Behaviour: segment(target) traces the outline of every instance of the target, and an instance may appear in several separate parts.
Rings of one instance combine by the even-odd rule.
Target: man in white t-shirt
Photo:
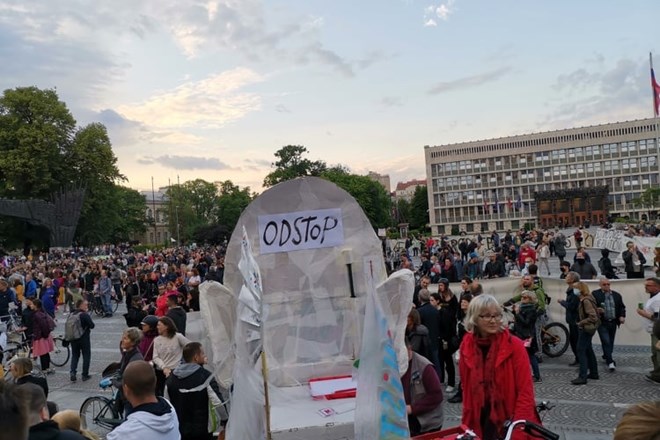
[[[654,322],[659,319],[660,309],[660,278],[653,277],[645,279],[645,290],[651,296],[645,303],[643,308],[638,308],[637,313],[646,320],[646,331],[651,334],[652,344],[652,357],[653,369],[650,374],[644,377],[649,381],[656,384],[660,384],[660,349],[657,347],[658,343],[658,339],[653,333]]]

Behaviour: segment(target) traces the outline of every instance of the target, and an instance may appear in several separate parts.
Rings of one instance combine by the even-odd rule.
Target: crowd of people
[[[8,438],[0,427],[0,438],[39,440],[44,439],[96,439],[95,434],[82,429],[78,411],[59,410],[57,402],[48,402],[48,377],[53,371],[49,355],[54,349],[53,332],[58,318],[64,329],[64,344],[69,345],[72,355],[68,373],[71,382],[78,381],[78,369],[82,358],[82,382],[91,379],[91,333],[96,326],[90,310],[90,303],[102,311],[101,318],[113,316],[112,303],[119,300],[126,302],[126,327],[118,344],[118,361],[104,372],[112,375],[112,384],[117,388],[116,411],[126,420],[108,435],[107,439],[215,439],[214,432],[222,432],[228,417],[225,407],[229,391],[220,388],[205,366],[206,356],[200,343],[186,338],[187,311],[199,311],[199,284],[205,280],[222,281],[224,276],[224,248],[186,249],[180,248],[142,254],[133,252],[129,247],[106,247],[111,255],[101,256],[79,249],[27,258],[3,258],[0,268],[0,319],[4,326],[20,325],[12,330],[22,334],[31,345],[32,358],[20,357],[11,360],[9,374],[0,383],[0,422],[9,414],[17,422]],[[208,402],[215,409],[210,415]]]

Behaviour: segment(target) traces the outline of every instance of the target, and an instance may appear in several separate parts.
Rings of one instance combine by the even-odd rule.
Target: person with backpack
[[[65,330],[64,339],[70,344],[71,348],[72,356],[70,368],[70,381],[74,383],[77,379],[77,369],[81,353],[83,358],[82,367],[82,380],[86,381],[90,379],[89,371],[91,359],[91,350],[90,331],[96,326],[88,312],[88,303],[85,299],[80,299],[75,303],[76,309],[67,318],[65,325]]]

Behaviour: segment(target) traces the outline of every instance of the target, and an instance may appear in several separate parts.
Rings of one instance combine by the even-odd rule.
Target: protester
[[[112,380],[113,386],[119,390],[119,394],[117,398],[117,407],[118,413],[123,414],[127,401],[123,393],[123,388],[122,388],[124,372],[130,363],[143,360],[142,355],[138,349],[137,346],[143,334],[136,328],[132,327],[127,329],[123,332],[120,344],[121,357],[117,373]]]
[[[0,380],[0,438],[15,440],[26,440],[28,437],[28,432],[29,428],[27,403],[22,389],[16,385]]]
[[[501,432],[505,421],[525,419],[540,424],[535,408],[534,391],[528,355],[521,340],[510,334],[503,321],[500,305],[492,295],[483,294],[470,301],[466,318],[466,333],[461,344],[459,366],[463,389],[463,400],[462,423],[472,428],[482,440],[494,440]],[[534,438],[518,430],[513,438],[517,440]]]
[[[538,301],[536,293],[531,290],[522,290],[520,297],[520,301],[514,304],[514,311],[515,317],[513,333],[523,341],[528,354],[534,380],[534,382],[541,382],[540,370],[536,353],[538,351],[537,340],[535,336],[535,330],[538,313],[538,309],[537,305]]]
[[[443,398],[442,385],[439,379],[434,365],[426,358],[413,351],[409,340],[406,344],[408,351],[408,367],[401,379],[408,418],[408,423],[411,436],[417,435],[440,430],[444,422],[443,407]]]
[[[456,316],[457,328],[458,346],[462,342],[463,338],[467,332],[465,325],[465,320],[469,306],[469,304],[473,298],[472,293],[465,293],[460,296],[459,309]],[[449,399],[448,402],[453,403],[462,403],[462,385],[459,381],[456,394]],[[454,356],[458,361],[459,352],[455,352]]]
[[[592,344],[593,335],[595,334],[600,323],[595,299],[591,294],[587,285],[583,282],[579,282],[574,285],[574,289],[578,290],[578,297],[579,301],[578,310],[578,320],[576,324],[578,328],[577,352],[579,365],[579,377],[570,382],[574,385],[583,385],[587,384],[587,379],[599,380],[598,367]]]
[[[153,349],[154,341],[158,334],[157,326],[158,322],[158,318],[153,315],[149,315],[144,318],[140,324],[142,331],[142,337],[139,344],[139,349],[142,354],[145,361],[150,362],[153,357]]]
[[[207,358],[199,342],[190,342],[183,347],[183,363],[176,367],[167,379],[166,383],[170,401],[176,411],[179,423],[179,430],[181,434],[181,440],[212,440],[214,431],[227,421],[227,414],[223,406],[219,405],[222,410],[219,415],[218,426],[210,426],[209,415],[210,411],[209,406],[211,402],[208,396],[213,395],[213,401],[222,401],[223,395],[219,386],[215,379],[211,378],[212,374],[203,367],[207,362]],[[190,392],[183,391],[190,390],[201,387],[198,391]]]
[[[660,279],[655,277],[645,279],[645,289],[650,297],[645,303],[642,308],[637,309],[638,315],[642,317],[646,326],[646,330],[651,336],[651,349],[653,369],[648,375],[645,375],[645,379],[656,384],[660,384],[660,356],[659,339],[657,335],[653,333],[654,321],[659,320],[660,306]]]
[[[42,371],[47,374],[51,374],[55,372],[50,366],[50,354],[54,349],[54,342],[52,334],[55,324],[52,317],[44,312],[42,306],[42,302],[38,299],[33,299],[32,304],[34,313],[33,316],[33,342],[32,353],[35,358],[39,357]]]
[[[81,422],[80,413],[75,410],[68,409],[66,410],[60,411],[51,417],[51,420],[55,421],[61,431],[68,430],[78,433],[84,438],[88,440],[100,440],[100,438],[93,432],[81,428]]]
[[[85,438],[80,434],[70,430],[61,430],[56,422],[51,420],[45,396],[42,388],[34,384],[30,383],[21,386],[21,390],[24,394],[26,401],[28,418],[29,430],[28,440],[85,440]]]
[[[660,400],[653,402],[644,402],[631,406],[623,415],[615,430],[613,440],[656,440],[660,438]]]
[[[124,422],[107,435],[106,440],[180,440],[179,425],[175,410],[169,402],[161,397],[157,397],[155,393],[156,379],[153,368],[147,362],[139,360],[129,364],[124,372],[122,388],[122,392],[133,409]]]
[[[637,247],[633,241],[626,242],[626,251],[622,252],[621,256],[624,262],[626,275],[628,279],[644,278],[644,267],[646,260],[643,254]]]
[[[81,354],[83,359],[82,366],[82,381],[90,380],[91,346],[90,334],[95,325],[91,317],[88,312],[88,301],[83,299],[78,299],[75,305],[76,309],[69,316],[65,325],[68,329],[70,325],[74,328],[74,333],[79,333],[72,336],[73,339],[69,341],[71,348],[70,380],[74,383],[77,379],[77,368]]]
[[[580,282],[580,275],[572,271],[567,273],[565,280],[567,287],[565,300],[559,299],[556,301],[565,308],[565,320],[568,326],[569,332],[569,341],[571,350],[574,354],[574,358],[573,362],[569,363],[569,366],[575,366],[579,365],[578,358],[577,344],[578,340],[578,327],[577,327],[579,300],[579,290],[575,286],[576,283]]]
[[[421,322],[419,313],[417,309],[413,308],[409,313],[407,319],[407,323],[405,333],[406,337],[410,342],[412,350],[427,358],[431,348],[430,345],[431,344],[428,330]]]
[[[625,323],[626,309],[622,296],[618,292],[611,290],[611,282],[609,278],[605,276],[601,276],[599,280],[599,289],[593,291],[592,294],[598,307],[597,311],[600,315],[601,323],[597,330],[601,341],[601,346],[603,350],[603,358],[608,365],[608,369],[613,373],[616,369],[616,364],[613,358],[614,344],[617,328]]]
[[[43,390],[46,398],[48,397],[49,391],[48,383],[46,377],[39,377],[32,374],[34,367],[32,360],[27,357],[18,357],[11,362],[10,371],[15,383],[19,385],[30,383],[40,386]]]
[[[154,340],[153,357],[152,362],[156,369],[156,376],[158,381],[156,389],[156,394],[161,397],[164,392],[165,380],[181,361],[184,346],[190,342],[187,338],[178,332],[174,323],[169,317],[160,317],[157,325],[158,335]]]
[[[166,316],[170,318],[174,323],[176,327],[178,332],[185,336],[186,330],[187,315],[184,309],[180,306],[179,301],[179,294],[168,295],[167,300],[168,310]]]

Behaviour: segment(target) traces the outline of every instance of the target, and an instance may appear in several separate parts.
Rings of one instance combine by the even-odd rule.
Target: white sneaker
[[[610,370],[612,372],[616,370],[616,367],[614,362],[608,364],[609,372]]]
[[[446,393],[451,393],[455,391],[455,388],[451,386],[447,386],[446,389]]]

